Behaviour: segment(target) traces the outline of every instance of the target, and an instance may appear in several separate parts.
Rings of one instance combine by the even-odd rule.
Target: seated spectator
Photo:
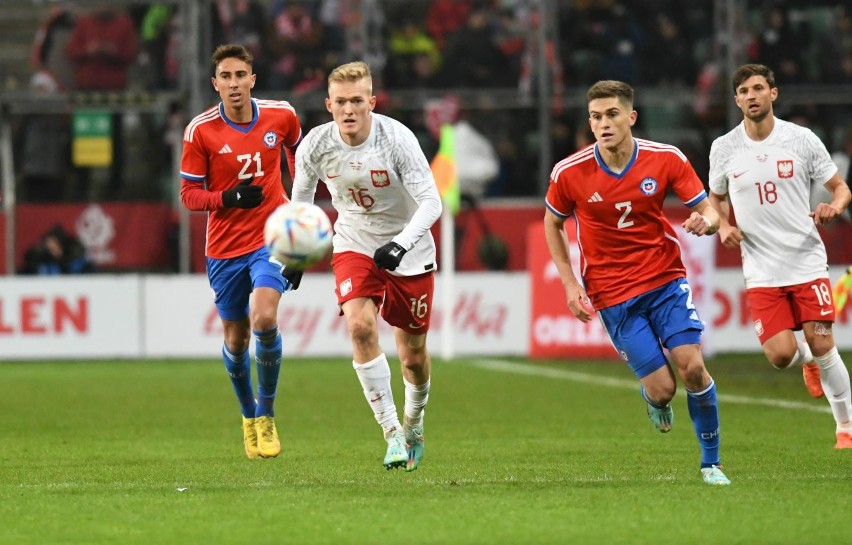
[[[79,90],[124,90],[127,85],[128,69],[136,59],[138,43],[137,33],[132,20],[123,9],[105,3],[91,9],[89,13],[80,16],[74,25],[67,49],[68,58],[73,66],[74,76],[74,89]]]
[[[176,89],[178,82],[179,50],[181,36],[179,18],[175,7],[169,4],[160,3],[149,6],[143,15],[140,26],[141,50],[139,57],[139,65],[145,68],[146,76],[146,87],[153,90],[168,89]]]
[[[757,46],[756,55],[752,56],[751,62],[759,62],[773,68],[780,82],[801,83],[806,81],[807,77],[805,70],[802,52],[808,49],[810,45],[810,38],[806,32],[797,25],[791,22],[789,15],[784,6],[780,5],[771,8],[767,13],[765,25],[761,30]]]
[[[41,275],[80,274],[94,272],[94,266],[87,256],[85,248],[78,239],[58,225],[47,232],[38,243],[25,252],[22,274]]]
[[[834,11],[833,28],[823,34],[819,47],[822,81],[826,83],[833,83],[844,84],[852,83],[852,8],[837,7]]]
[[[478,8],[471,11],[465,26],[449,35],[443,52],[444,64],[441,78],[453,86],[475,88],[496,88],[514,86],[518,80],[517,74],[512,74],[507,68],[506,58],[496,44],[496,37],[490,25],[490,12],[486,9]]]
[[[426,18],[426,28],[429,35],[433,38],[440,49],[444,48],[446,40],[449,34],[459,31],[463,28],[474,5],[472,1],[468,0],[435,0],[430,2]]]
[[[385,79],[386,87],[391,88],[428,87],[432,85],[427,81],[435,74],[441,63],[441,54],[435,42],[416,21],[410,18],[404,18],[400,25],[395,27],[390,38],[389,55],[385,73]],[[426,81],[421,81],[425,77]]]
[[[323,66],[323,55],[321,49],[323,34],[323,26],[310,10],[311,6],[303,0],[290,0],[286,2],[279,1],[273,4],[270,9],[272,23],[268,38],[268,48],[272,55],[269,82],[270,87],[276,89],[290,89],[303,79],[303,72],[306,67],[310,70]]]
[[[69,6],[62,5],[51,8],[48,17],[38,29],[33,45],[30,58],[31,64],[35,72],[42,73],[53,79],[58,91],[65,92],[73,87],[73,74],[71,64],[67,62],[66,51],[74,25],[74,14]]]
[[[672,17],[661,12],[656,18],[654,31],[643,50],[643,72],[642,81],[647,84],[671,86],[679,84],[685,87],[694,85],[696,77],[696,63],[692,53],[691,44],[682,34],[680,29]],[[665,62],[660,61],[665,58]]]
[[[213,0],[211,4],[212,26],[212,44],[235,43],[240,44],[247,48],[254,58],[252,65],[253,72],[257,75],[257,80],[267,87],[270,83],[268,78],[270,58],[266,45],[269,26],[269,18],[265,8],[266,2],[261,2],[257,0]]]

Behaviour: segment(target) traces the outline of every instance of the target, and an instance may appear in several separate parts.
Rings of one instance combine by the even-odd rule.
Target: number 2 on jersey
[[[628,216],[632,210],[632,201],[623,201],[615,204],[616,209],[623,212],[617,224],[619,229],[623,229],[634,225],[634,221],[627,221]]]

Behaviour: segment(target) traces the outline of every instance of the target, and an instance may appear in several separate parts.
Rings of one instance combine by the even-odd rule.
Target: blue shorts
[[[619,354],[624,358],[636,376],[640,379],[655,371],[668,362],[662,348],[669,349],[688,344],[699,344],[704,326],[693,303],[691,288],[685,278],[680,278],[619,304],[602,309],[598,313],[605,328]]]
[[[253,289],[259,287],[270,287],[284,294],[286,282],[280,272],[280,265],[271,262],[267,247],[264,246],[253,252],[242,256],[225,259],[207,258],[207,272],[210,285],[215,295],[215,303],[220,317],[225,320],[238,321],[248,317],[250,296]]]

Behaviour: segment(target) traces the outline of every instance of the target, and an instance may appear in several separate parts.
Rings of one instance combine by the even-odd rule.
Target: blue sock
[[[282,356],[282,339],[277,326],[267,330],[261,331],[252,331],[256,338],[255,353],[258,377],[258,401],[255,416],[274,416],[273,404],[275,399]]]
[[[255,416],[256,406],[253,391],[250,363],[250,358],[247,350],[238,355],[232,354],[228,349],[226,345],[223,345],[222,354],[223,360],[239,402],[243,416],[247,418],[252,418]]]
[[[719,425],[718,404],[715,383],[712,379],[710,385],[702,392],[694,392],[687,390],[687,406],[701,450],[701,468],[720,464],[719,451]]]

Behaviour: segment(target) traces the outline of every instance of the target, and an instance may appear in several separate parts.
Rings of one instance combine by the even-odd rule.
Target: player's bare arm
[[[713,209],[717,212],[719,219],[719,225],[718,232],[720,240],[725,247],[731,249],[737,249],[744,238],[742,233],[737,227],[730,224],[730,205],[727,199],[727,194],[721,195],[711,191],[709,194],[709,202]]]
[[[587,294],[575,275],[570,260],[569,248],[564,231],[564,219],[547,209],[544,220],[545,239],[565,290],[568,306],[574,316],[583,322],[589,322],[592,318],[591,310],[587,303]]]
[[[682,224],[683,228],[689,233],[698,236],[711,235],[718,231],[720,223],[720,219],[719,215],[706,198],[691,208],[691,214]]]
[[[813,218],[815,225],[826,225],[844,212],[849,205],[852,194],[846,182],[842,179],[838,173],[835,173],[833,177],[825,184],[826,189],[833,195],[831,203],[819,203],[814,210],[809,215]]]

